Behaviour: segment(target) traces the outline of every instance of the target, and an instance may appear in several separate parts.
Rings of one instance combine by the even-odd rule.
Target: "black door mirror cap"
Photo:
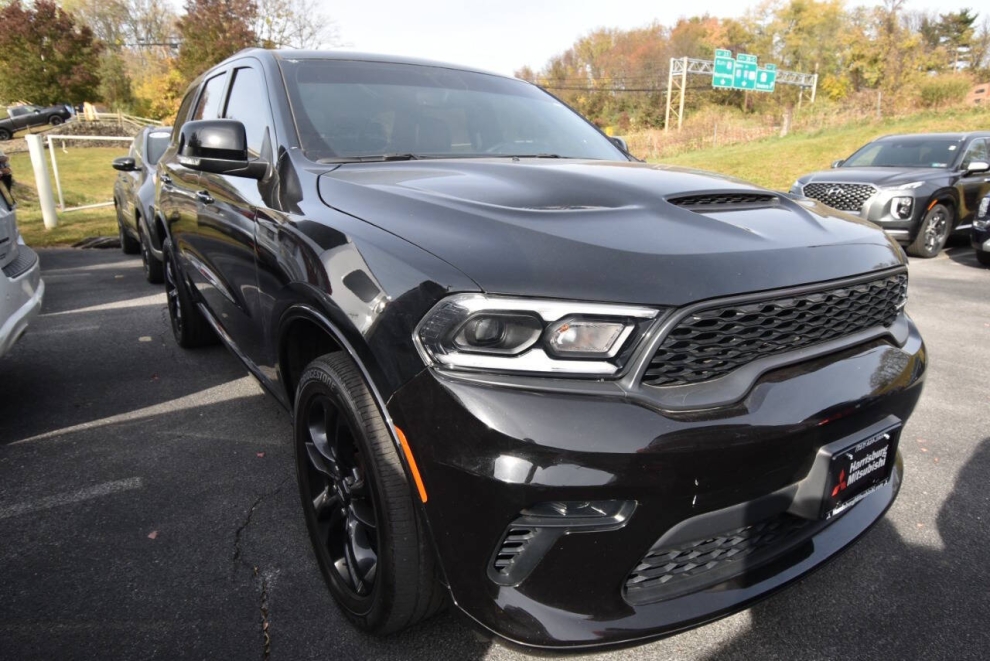
[[[116,170],[123,172],[132,172],[141,169],[137,167],[135,159],[131,157],[120,157],[112,160],[112,167]]]
[[[268,162],[260,160],[249,160],[245,127],[241,122],[231,119],[189,121],[184,124],[180,132],[180,152],[178,158],[179,162],[188,168],[204,172],[257,179],[263,179],[268,170]]]

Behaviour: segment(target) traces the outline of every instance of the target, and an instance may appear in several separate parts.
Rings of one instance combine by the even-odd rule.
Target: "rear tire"
[[[977,261],[982,265],[986,267],[990,267],[990,252],[983,251],[977,250],[976,255]]]
[[[146,230],[142,226],[141,233],[140,249],[146,280],[152,284],[161,284],[164,280],[164,269],[162,261],[158,260],[153,253],[151,249],[151,239]]]
[[[57,116],[52,116],[49,120],[49,124],[52,126],[56,126],[61,125],[64,121],[61,117]]]
[[[11,139],[11,133],[6,129],[0,129],[0,141],[7,141]]]
[[[314,360],[305,369],[298,384],[294,412],[294,433],[300,496],[317,561],[332,595],[343,612],[359,629],[376,634],[388,634],[411,626],[437,613],[445,603],[446,592],[439,579],[434,550],[392,438],[360,371],[345,353],[331,353]]]
[[[944,246],[951,232],[953,221],[953,215],[951,209],[946,205],[939,203],[928,210],[919,228],[917,236],[907,249],[908,254],[923,258],[932,258],[938,255]]]
[[[180,347],[189,349],[217,343],[218,338],[198,307],[195,305],[178,268],[171,242],[167,239],[163,247],[164,263],[164,277],[168,309],[173,336]]]

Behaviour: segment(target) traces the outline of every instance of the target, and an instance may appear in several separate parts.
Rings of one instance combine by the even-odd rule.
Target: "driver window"
[[[969,165],[974,162],[990,162],[990,155],[988,152],[987,141],[984,139],[977,139],[968,148],[961,165],[962,169],[968,169]]]

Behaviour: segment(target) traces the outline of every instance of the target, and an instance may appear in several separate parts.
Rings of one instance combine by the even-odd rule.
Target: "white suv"
[[[4,355],[22,335],[30,322],[41,308],[45,285],[40,274],[40,265],[38,255],[24,243],[17,228],[13,200],[4,186],[0,183],[0,358]]]

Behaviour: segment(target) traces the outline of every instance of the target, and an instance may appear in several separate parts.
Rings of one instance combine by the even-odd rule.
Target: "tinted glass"
[[[862,148],[845,161],[842,167],[861,167],[865,166],[884,167],[949,168],[956,159],[960,145],[960,140],[948,138],[907,138],[900,140],[894,140],[872,143]]]
[[[983,139],[977,139],[970,144],[960,166],[964,169],[974,162],[986,162],[990,161],[988,154],[987,142]]]
[[[430,157],[481,157],[549,155],[572,158],[626,160],[610,141],[574,112],[535,86],[503,77],[431,66],[332,60],[300,60],[283,62],[284,74],[304,152],[310,159],[382,156],[388,154],[411,154]]]
[[[172,137],[177,138],[181,127],[189,117],[190,109],[193,100],[196,96],[198,88],[193,89],[188,91],[180,106],[176,116],[175,124],[172,131]]]
[[[145,156],[145,160],[148,165],[152,166],[156,164],[168,146],[170,138],[170,134],[165,131],[157,131],[149,133],[147,141],[147,152]]]
[[[197,120],[206,119],[214,119],[218,118],[218,114],[222,100],[222,96],[224,85],[226,78],[226,72],[208,80],[205,84],[204,89],[197,106],[193,119]]]
[[[266,130],[271,127],[271,120],[266,99],[269,97],[260,71],[250,68],[240,68],[235,71],[224,117],[241,121],[245,126],[249,152],[252,157],[257,157],[261,152]]]

